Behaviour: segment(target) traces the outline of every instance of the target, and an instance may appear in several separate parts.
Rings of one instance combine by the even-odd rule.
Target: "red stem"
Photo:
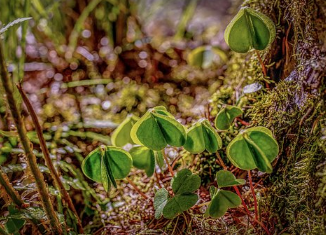
[[[165,153],[165,151],[163,148],[162,153],[167,165],[168,165],[168,169],[172,176],[173,178],[174,176],[174,175],[172,167],[170,165]]]
[[[255,212],[255,219],[258,220],[258,212],[257,201],[254,189],[252,182],[252,179],[250,169],[248,172],[248,176],[250,185],[251,191],[253,195],[254,202]]]
[[[252,217],[248,208],[237,186],[233,186],[237,194],[240,198],[243,206],[247,215],[257,223],[265,230],[266,234],[270,235],[270,233],[266,226],[256,218],[254,218]],[[216,153],[219,163],[221,164],[224,170],[227,170],[227,168],[219,154],[220,153]],[[251,188],[252,186],[252,181],[250,173],[250,171],[247,172],[249,172],[250,182]],[[254,201],[256,202],[256,199],[255,194],[254,195]],[[255,226],[255,224],[253,224],[251,220],[249,220],[252,225]],[[255,204],[255,209],[257,208],[257,203],[256,203]],[[257,210],[254,211],[258,212],[257,211]]]
[[[145,199],[148,199],[147,195],[142,192],[127,176],[126,178],[127,180],[130,185]]]

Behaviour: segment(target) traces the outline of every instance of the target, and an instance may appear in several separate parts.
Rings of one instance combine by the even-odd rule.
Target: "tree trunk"
[[[325,86],[326,64],[326,0],[249,0],[243,4],[266,14],[276,23],[277,33],[276,39],[270,48],[263,53],[264,62],[268,68],[268,80],[273,82],[265,92],[260,91],[247,96],[249,101],[255,100],[247,106],[251,123],[256,126],[260,125],[272,129],[280,145],[280,155],[274,163],[274,172],[265,178],[265,191],[261,191],[262,212],[268,212],[271,218],[269,226],[275,227],[275,234],[286,232],[293,234],[325,234],[326,188],[326,113],[325,105],[326,91]],[[236,90],[235,96],[239,97],[239,87],[257,81],[263,81],[261,70],[254,53],[247,55],[241,55],[234,53],[231,57],[225,78],[225,87],[231,87]],[[217,91],[214,99],[217,103],[225,97],[226,88],[224,91]],[[231,64],[239,66],[232,68]],[[230,97],[235,97],[233,93]]]

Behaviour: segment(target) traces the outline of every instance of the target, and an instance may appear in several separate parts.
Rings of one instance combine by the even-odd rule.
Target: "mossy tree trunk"
[[[275,234],[286,232],[293,234],[325,234],[326,214],[326,112],[325,104],[326,92],[325,80],[326,70],[326,0],[248,0],[243,5],[251,7],[264,13],[272,18],[277,27],[277,37],[272,46],[263,53],[264,62],[267,66],[269,79],[276,83],[271,83],[269,90],[260,93],[254,97],[256,101],[248,111],[251,123],[256,126],[261,125],[272,129],[281,147],[280,155],[274,164],[274,171],[270,176],[266,176],[265,185],[267,191],[263,195],[264,210],[269,210],[271,220],[269,226],[275,226]],[[238,87],[237,82],[247,76],[249,72],[239,75],[228,70],[225,78],[232,87]],[[248,56],[240,58],[247,62],[239,66],[244,70],[252,68],[249,62],[256,62],[255,54],[251,54],[248,63]],[[261,70],[258,74],[253,75],[248,83],[261,79]],[[230,63],[239,60],[239,55],[233,54]]]

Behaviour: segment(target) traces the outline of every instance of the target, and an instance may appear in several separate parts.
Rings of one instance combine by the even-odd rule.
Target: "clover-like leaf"
[[[228,187],[237,185],[241,185],[245,184],[245,180],[243,179],[236,179],[232,172],[225,170],[221,170],[217,172],[216,177],[219,188],[226,187]]]
[[[152,176],[154,172],[155,168],[155,156],[154,151],[146,147],[142,146],[135,146],[137,147],[133,147],[129,152],[131,155],[133,159],[133,164],[136,168],[140,169],[145,170],[146,173],[148,177]]]
[[[224,215],[229,208],[234,208],[238,207],[241,203],[241,200],[238,195],[232,192],[215,188],[215,187],[211,186],[210,191],[214,193],[211,197],[212,198],[210,204],[209,204],[205,214],[214,218],[218,218]]]
[[[228,130],[231,126],[235,118],[241,115],[243,112],[241,109],[235,106],[227,106],[223,108],[222,108],[215,118],[215,127],[219,130]]]
[[[134,142],[138,144],[143,145],[151,149],[156,151],[161,150],[168,145],[179,147],[184,144],[186,135],[184,127],[177,121],[176,121],[172,115],[168,113],[164,107],[160,106],[149,110],[146,112],[144,116],[139,119],[134,125],[131,131],[131,137]]]
[[[168,192],[162,189],[157,192],[154,199],[154,208],[156,207],[155,216],[156,214],[158,219],[162,214],[165,218],[170,219],[174,218],[176,215],[185,211],[195,205],[198,200],[198,194],[192,193],[200,187],[201,180],[199,176],[192,174],[189,169],[183,169],[176,174],[173,178],[171,182],[172,189],[175,195],[174,197],[168,199]],[[155,206],[155,200],[157,205]]]
[[[171,181],[171,184],[173,192],[177,195],[177,194],[181,194],[189,192],[193,192],[199,188],[201,183],[201,180],[199,176],[195,174],[191,174],[193,173],[188,169],[183,169],[176,174]]]
[[[130,136],[130,132],[132,128],[132,127],[139,119],[140,118],[134,115],[128,115],[124,121],[116,128],[112,134],[111,139],[112,145],[115,146],[120,147],[124,146],[129,143],[134,144]]]
[[[230,49],[236,52],[241,53],[245,53],[253,48],[257,50],[263,50],[271,44],[275,38],[276,32],[275,26],[273,22],[270,18],[263,14],[248,7],[243,7],[232,20],[227,27],[224,34],[225,41],[229,45]]]
[[[110,146],[102,146],[89,153],[82,163],[82,170],[85,175],[92,180],[99,183],[103,183],[105,190],[109,190],[111,183],[116,187],[115,179],[122,179],[126,177],[129,173],[132,165],[132,158],[130,154],[124,150],[116,147]]]
[[[216,56],[218,56],[223,62],[227,62],[227,57],[224,51],[217,47],[207,46],[200,46],[190,52],[187,59],[188,63],[192,66],[205,69],[210,67],[212,64]]]
[[[263,172],[272,173],[272,167],[271,163],[277,156],[279,151],[279,147],[270,130],[264,127],[254,127],[246,130],[238,134],[230,143],[227,147],[227,156],[232,163],[232,164],[241,169],[247,170],[251,170],[257,168]]]
[[[158,219],[162,216],[163,212],[163,210],[168,200],[169,195],[168,191],[164,188],[162,188],[158,190],[155,195],[154,200],[155,218]]]
[[[213,153],[215,152],[222,147],[222,141],[220,137],[217,133],[215,129],[213,128],[212,127],[207,119],[201,119],[196,123],[188,130],[187,135],[186,143],[184,144],[184,148],[188,151],[195,154],[196,153],[200,153],[204,151],[206,149],[208,152]]]
[[[163,210],[163,216],[168,219],[172,219],[178,214],[184,212],[182,211],[186,211],[196,204],[196,203],[198,200],[198,195],[193,193],[183,193],[185,194],[177,195],[175,196],[168,201]]]

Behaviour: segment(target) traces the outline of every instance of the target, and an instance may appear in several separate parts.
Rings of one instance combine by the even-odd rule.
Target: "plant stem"
[[[174,175],[172,167],[170,165],[165,153],[165,151],[163,148],[162,153],[162,154],[165,160],[167,165],[168,165],[168,169],[170,173],[172,176],[173,178],[174,176]]]
[[[258,220],[258,212],[257,201],[254,189],[253,187],[251,173],[249,169],[248,172],[248,176],[250,185],[251,191],[253,195],[254,202],[255,214],[255,219]]]
[[[147,195],[142,192],[127,176],[126,178],[127,180],[130,185],[145,199],[148,199]]]
[[[256,49],[255,51],[257,56],[262,68],[262,72],[263,72],[265,78],[267,75],[267,71],[262,59],[258,51]]]
[[[257,217],[255,218],[252,217],[248,208],[237,186],[233,186],[237,194],[240,198],[243,206],[248,216],[251,218],[261,226],[265,231],[268,235],[270,235],[270,233],[268,229],[266,227],[262,222],[258,221]],[[216,152],[217,157],[224,170],[227,170],[227,168],[223,161],[218,152]],[[248,171],[248,173],[250,176],[250,185],[252,188],[252,185],[250,171]],[[254,202],[256,198],[254,193],[254,200]],[[255,225],[250,221],[252,223],[253,227]],[[257,206],[257,202],[255,205]],[[257,212],[257,210],[254,211]],[[256,207],[255,208],[256,210]]]
[[[44,138],[42,128],[39,122],[36,114],[27,96],[20,85],[16,85],[21,95],[31,117],[33,121],[38,138],[40,142],[40,146],[45,160],[46,164],[48,167],[57,189],[59,189],[60,192],[63,197],[64,200],[67,204],[69,208],[74,214],[75,218],[77,222],[78,230],[79,233],[84,233],[82,225],[79,217],[74,205],[70,196],[64,187],[64,186],[51,160],[49,151],[46,145],[46,142]]]
[[[267,73],[267,71],[262,59],[258,51],[256,50],[255,49],[256,54],[261,65],[263,74],[266,79]],[[266,88],[270,89],[269,88],[269,86],[267,82],[265,81]]]
[[[62,231],[59,222],[58,218],[54,210],[48,191],[44,178],[37,165],[36,158],[32,150],[30,141],[27,136],[27,131],[15,100],[13,93],[13,87],[9,77],[9,73],[7,72],[7,68],[5,63],[1,38],[0,41],[0,68],[2,85],[3,85],[11,113],[17,129],[22,146],[23,146],[29,167],[34,178],[41,198],[44,209],[50,221],[51,227],[55,234],[62,234]]]
[[[23,205],[25,205],[19,194],[17,192],[12,186],[6,174],[4,173],[3,172],[1,168],[0,169],[0,183],[4,188],[6,192],[14,203],[19,207],[23,207]]]
[[[0,235],[9,235],[9,233],[5,231],[2,227],[1,225],[0,228]]]
[[[202,207],[207,205],[211,202],[209,201],[207,202],[205,202],[195,206],[199,207]]]

